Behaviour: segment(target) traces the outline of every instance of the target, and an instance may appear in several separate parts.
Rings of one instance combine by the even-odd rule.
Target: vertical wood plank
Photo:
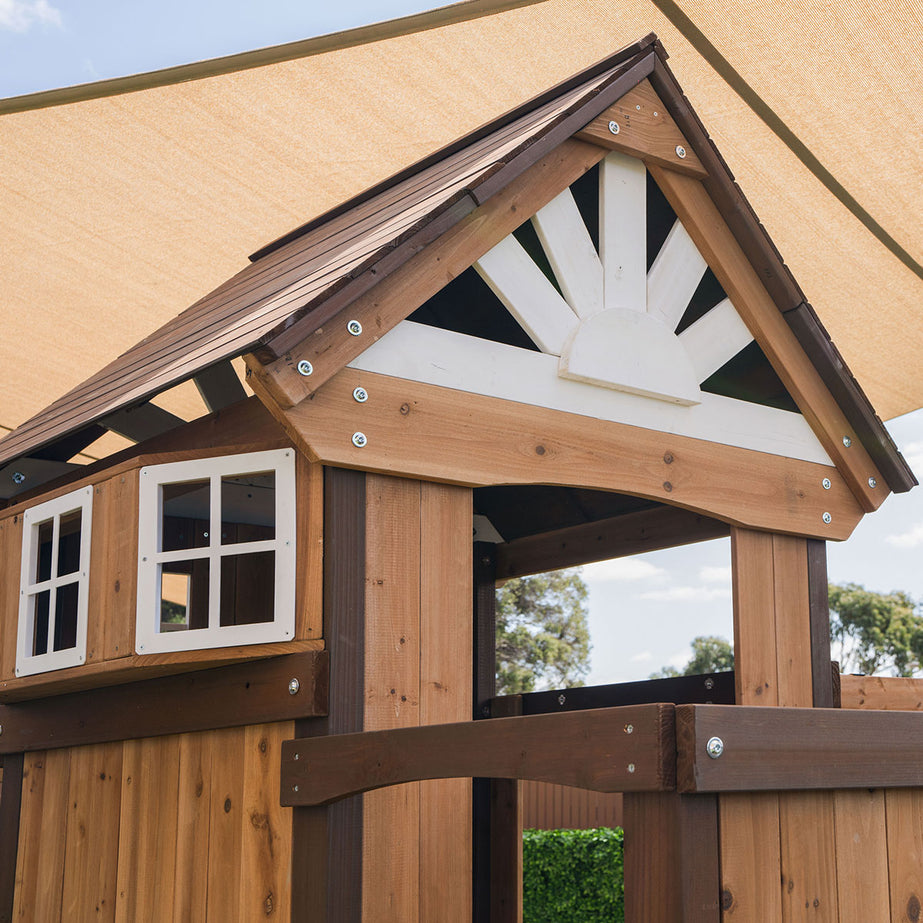
[[[806,540],[795,536],[772,535],[772,555],[774,578],[774,597],[778,700],[779,706],[810,707],[813,703],[813,686],[811,650],[809,591]]]
[[[818,792],[789,792],[779,796],[783,915],[783,923],[796,923],[810,921],[837,923],[839,916],[837,889],[837,869],[835,849],[835,826],[832,793]]]
[[[621,308],[644,312],[647,307],[646,212],[647,173],[644,164],[637,159],[615,151],[609,153],[601,163],[599,185],[600,229],[600,252],[604,270],[604,300],[606,309]]]
[[[919,789],[890,789],[885,792],[887,825],[888,857],[892,923],[918,923],[923,917],[923,792]]]
[[[365,666],[365,731],[418,725],[420,717],[420,544],[421,490],[419,482],[378,476],[368,476],[367,503]],[[419,782],[368,793],[363,798],[363,919],[392,923],[416,923],[419,918]]]
[[[831,642],[829,612],[826,541],[809,539],[807,543],[807,555],[810,619],[811,653],[813,684],[813,707],[836,707],[834,688],[834,673],[831,662]]]
[[[888,869],[888,852],[884,792],[880,790],[836,791],[834,798],[839,923],[867,923],[872,920],[888,920],[890,912]]]
[[[104,517],[97,518],[95,505],[93,518],[94,530],[93,561],[100,563],[98,579],[99,586],[94,597],[93,571],[91,570],[88,646],[90,646],[94,619],[98,619],[97,644],[102,644],[102,659],[111,659],[127,656],[134,652],[137,570],[138,524],[138,469],[110,478],[103,486],[106,501]],[[100,542],[96,542],[95,534],[97,521],[103,523],[105,530]],[[93,598],[98,599],[98,608],[92,607]],[[94,505],[100,495],[94,494]]]
[[[521,784],[518,780],[492,779],[490,783],[490,829],[491,833],[490,904],[490,923],[522,923],[523,917],[522,895],[523,891],[523,873]]]
[[[241,855],[243,812],[242,807],[243,775],[244,728],[213,731],[212,794],[209,809],[208,876],[207,923],[235,923],[243,919],[240,914]]]
[[[62,919],[68,921],[115,920],[116,909],[123,744],[119,742],[72,749],[68,795],[68,817],[65,841],[65,861],[62,903]]]
[[[0,677],[11,680],[15,676],[22,540],[22,525],[20,516],[8,517],[0,519]]]
[[[424,482],[421,486],[421,587],[420,724],[464,722],[470,719],[473,635],[471,603],[472,591],[472,495],[470,489]],[[422,782],[420,789],[420,919],[471,923],[471,780],[465,779]]]
[[[65,846],[69,816],[68,799],[71,753],[68,749],[27,754],[25,760],[16,884],[15,917],[20,920],[56,923],[62,919],[62,896],[65,862]]]
[[[207,897],[209,841],[209,825],[212,779],[212,735],[208,732],[179,735],[179,770],[177,786],[177,815],[174,894],[172,919],[198,923],[205,923],[207,915]]]
[[[0,923],[9,923],[13,918],[20,819],[22,804],[24,754],[6,754],[0,774],[1,781],[0,786]]]
[[[275,724],[246,727],[245,734],[242,833],[243,840],[240,902],[241,920],[287,920],[290,901],[292,809],[279,806],[281,742],[294,736],[293,722],[281,722]]]
[[[180,743],[179,736],[125,741],[123,751],[118,867],[118,905],[115,919],[120,923],[153,923],[170,918],[174,907]]]
[[[323,503],[324,481],[323,466],[310,462],[301,452],[296,451],[296,499],[297,519],[296,550],[297,558],[295,639],[310,639],[323,637],[323,610],[324,512]]]

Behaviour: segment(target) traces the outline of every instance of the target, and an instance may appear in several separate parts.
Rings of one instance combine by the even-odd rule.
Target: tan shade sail
[[[51,106],[52,97],[29,100],[36,108],[0,114],[0,303],[5,331],[0,346],[6,384],[0,396],[0,425],[12,429],[241,269],[258,247],[652,30],[663,39],[680,82],[802,287],[880,413],[887,418],[923,405],[923,377],[916,346],[923,324],[920,275],[920,183],[919,55],[899,55],[901,31],[910,52],[920,28],[912,10],[810,7],[683,4],[683,10],[724,59],[851,197],[844,204],[754,112],[654,4],[548,1],[402,35],[399,26],[377,30],[384,38],[339,48],[329,40],[321,53],[177,83],[147,79],[148,88]],[[187,417],[199,412],[193,388],[164,403]]]

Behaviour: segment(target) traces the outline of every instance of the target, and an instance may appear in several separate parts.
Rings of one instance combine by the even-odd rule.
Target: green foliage
[[[730,671],[734,669],[734,656],[732,644],[725,639],[717,636],[698,636],[691,642],[692,652],[692,657],[682,670],[671,667],[664,667],[658,672],[650,675],[652,679]]]
[[[856,584],[849,583],[844,585],[830,584],[828,590],[831,615],[831,638],[835,655],[839,656],[841,672],[905,676],[911,676],[920,671],[923,663],[923,618],[917,614],[917,603],[907,594],[901,591],[884,594],[869,591]]]
[[[523,836],[523,923],[611,923],[624,921],[623,833],[621,829],[600,828],[588,830],[526,830]]]
[[[177,603],[166,600],[161,600],[161,623],[186,623],[186,607]]]
[[[534,691],[540,683],[546,689],[581,685],[589,669],[590,639],[587,617],[587,587],[578,569],[569,569],[509,580],[497,590],[497,694],[508,694]]]

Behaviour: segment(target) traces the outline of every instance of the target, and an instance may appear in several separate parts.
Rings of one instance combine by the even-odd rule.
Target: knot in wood
[[[721,909],[724,911],[730,910],[734,902],[732,891],[725,889],[721,893]]]
[[[913,923],[918,923],[921,915],[921,903],[918,897],[914,894],[909,898],[907,906],[907,919]]]

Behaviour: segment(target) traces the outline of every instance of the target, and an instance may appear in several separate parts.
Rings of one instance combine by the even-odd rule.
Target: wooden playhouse
[[[915,688],[901,681],[858,684],[830,669],[824,542],[847,539],[863,515],[916,483],[682,94],[659,43],[649,36],[254,254],[244,270],[0,442],[0,754],[0,919],[167,921],[512,921],[520,918],[518,780],[531,779],[624,793],[628,921],[919,920],[923,893],[923,777],[916,745],[923,732]],[[498,579],[729,535],[733,554],[735,675],[495,698],[493,597]],[[187,422],[158,407],[157,395],[192,378],[211,413]],[[68,461],[107,429],[130,437],[137,445],[86,467]],[[229,362],[243,355],[251,397]]]

